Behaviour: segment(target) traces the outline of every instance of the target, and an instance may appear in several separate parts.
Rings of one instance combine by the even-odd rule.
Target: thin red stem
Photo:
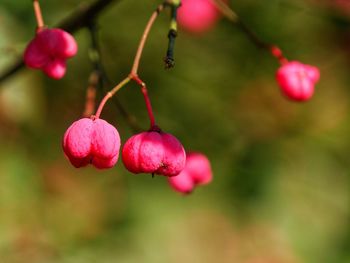
[[[41,11],[40,5],[38,0],[33,0],[33,6],[36,19],[37,23],[37,30],[39,30],[43,28],[45,26],[44,23]]]
[[[144,47],[146,41],[150,31],[155,21],[159,14],[164,8],[164,4],[162,4],[157,7],[157,8],[152,14],[145,28],[138,47],[134,60],[132,68],[130,74],[135,75],[137,75],[139,65],[141,57]]]
[[[155,125],[156,126],[155,118],[153,112],[151,103],[149,98],[148,93],[146,86],[145,86],[141,88],[141,91],[143,94],[146,105],[146,106],[150,121],[150,126],[152,129]]]
[[[131,75],[130,77],[139,85],[141,86],[141,91],[144,97],[145,102],[148,114],[150,121],[150,127],[151,129],[156,126],[155,118],[154,116],[152,107],[150,99],[148,95],[148,93],[146,85],[137,75]]]
[[[99,118],[103,109],[105,105],[108,100],[109,99],[120,89],[130,81],[130,79],[131,78],[127,77],[117,85],[110,91],[108,92],[102,100],[96,112],[95,117],[98,118]]]
[[[273,56],[278,59],[281,65],[283,65],[287,63],[288,63],[288,61],[284,56],[281,50],[281,49],[276,46],[271,46],[270,51]]]

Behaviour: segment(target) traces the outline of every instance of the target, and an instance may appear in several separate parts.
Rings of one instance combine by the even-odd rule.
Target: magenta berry
[[[179,25],[190,32],[197,33],[202,33],[212,28],[216,23],[219,17],[220,17],[219,12],[211,0],[183,0],[182,5],[178,12],[178,21]]]
[[[136,174],[141,173],[149,173],[167,176],[174,176],[180,173],[185,165],[186,155],[182,144],[173,135],[159,131],[147,131],[133,136],[127,140],[122,151],[122,159],[125,166],[129,171]]]
[[[72,164],[77,168],[85,166],[90,163],[99,169],[111,168],[115,165],[118,159],[120,146],[120,139],[119,134],[115,127],[104,120],[96,118],[97,119],[89,118],[82,118],[71,125],[64,134],[63,147],[64,152]]]
[[[292,61],[286,63],[279,68],[276,74],[276,79],[279,84],[284,95],[293,100],[298,101],[304,101],[308,100],[313,96],[315,84],[318,82],[320,75],[319,68],[312,66],[303,64],[297,61]]]
[[[197,184],[204,185],[210,183],[212,179],[212,172],[210,163],[207,157],[200,153],[192,152],[187,154],[185,169],[190,174],[192,178],[196,185]]]
[[[209,160],[206,156],[200,153],[193,152],[191,153],[187,153],[186,158],[186,163],[185,167],[182,172],[178,175],[174,177],[169,178],[168,180],[173,189],[178,192],[186,194],[192,192],[196,185],[204,185],[210,183],[212,180],[212,172]]]
[[[194,181],[189,173],[184,169],[181,173],[176,176],[170,177],[169,176],[168,181],[172,188],[176,191],[184,194],[188,194],[192,192],[195,186],[195,185]]]
[[[24,62],[28,67],[36,69],[40,69],[48,76],[55,79],[60,79],[65,75],[66,69],[66,60],[69,58],[74,56],[77,52],[77,45],[75,40],[72,35],[60,29],[54,28],[56,29],[43,29],[38,31],[35,37],[28,45],[24,53]]]

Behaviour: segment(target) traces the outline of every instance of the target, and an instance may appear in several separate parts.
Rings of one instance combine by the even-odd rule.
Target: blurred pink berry
[[[308,100],[313,96],[315,83],[316,84],[320,77],[320,73],[318,68],[310,65],[303,64],[297,61],[291,61],[281,66],[278,70],[276,74],[276,78],[278,83],[279,84],[284,95],[293,100],[298,101],[304,101]]]
[[[211,0],[182,0],[182,4],[178,12],[178,21],[179,25],[183,27],[187,31],[195,33],[202,33],[212,28],[216,23],[219,17],[220,17],[219,12],[216,7]]]
[[[212,180],[212,172],[210,163],[207,157],[201,153],[191,152],[192,153],[187,153],[186,158],[186,163],[185,167],[180,174],[174,177],[169,178],[168,180],[173,189],[181,193],[186,194],[192,192],[196,185],[202,185],[209,184]]]
[[[169,176],[168,181],[172,188],[176,191],[184,194],[188,194],[192,192],[195,186],[194,180],[192,178],[188,172],[184,169],[181,173],[176,176],[170,177]]]
[[[71,125],[64,134],[63,143],[63,148],[64,152],[72,164],[77,168],[85,166],[90,163],[100,169],[110,168],[115,165],[119,157],[120,141],[119,134],[115,127],[104,120],[96,118],[97,119],[87,118],[82,118]]]
[[[34,38],[28,45],[24,53],[24,62],[28,67],[36,69],[40,69],[48,76],[55,79],[60,79],[65,75],[66,69],[66,60],[69,58],[74,56],[77,52],[77,45],[75,40],[72,35],[60,29],[54,28],[56,29],[43,29],[37,32],[36,36]]]
[[[186,155],[182,145],[172,134],[156,131],[147,131],[133,136],[127,140],[122,151],[122,159],[126,169],[135,174],[142,173],[149,173],[167,176],[175,176],[181,172],[185,165]]]

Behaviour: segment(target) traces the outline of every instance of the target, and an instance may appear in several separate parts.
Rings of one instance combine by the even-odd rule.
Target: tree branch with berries
[[[89,77],[83,118],[73,122],[64,134],[62,145],[66,156],[74,167],[79,168],[91,164],[99,169],[106,169],[114,167],[118,160],[121,144],[120,135],[116,128],[101,117],[105,104],[130,82],[135,82],[139,87],[144,100],[150,123],[149,129],[138,133],[127,140],[122,149],[122,160],[126,169],[135,174],[144,173],[161,175],[169,177],[169,182],[174,189],[185,194],[192,192],[195,186],[210,183],[212,176],[210,164],[205,155],[185,150],[180,141],[172,134],[164,132],[156,121],[148,90],[148,86],[139,75],[139,68],[141,59],[148,37],[157,18],[165,9],[169,8],[170,20],[167,49],[163,58],[165,69],[170,69],[175,66],[175,40],[178,35],[178,25],[183,29],[194,34],[202,34],[214,28],[217,22],[222,16],[240,29],[254,45],[272,55],[280,65],[276,73],[276,79],[283,95],[291,100],[300,102],[310,100],[314,93],[314,87],[320,77],[320,73],[317,67],[305,64],[295,60],[288,60],[277,45],[267,43],[259,38],[241,19],[225,0],[166,0],[159,4],[150,16],[140,40],[130,71],[118,84],[114,85],[107,75],[102,63],[97,34],[96,23],[98,15],[107,5],[111,4],[114,0],[98,0],[87,6],[79,6],[73,15],[65,19],[54,28],[50,28],[45,25],[44,20],[38,0],[33,0],[33,8],[37,24],[34,37],[27,46],[24,52],[23,58],[8,69],[0,76],[0,82],[14,74],[24,65],[31,69],[40,70],[49,77],[56,80],[63,78],[67,69],[66,60],[74,57],[78,51],[78,45],[71,34],[83,27],[88,28],[91,36],[91,49],[90,58],[93,68]],[[133,116],[127,112],[121,104],[117,101],[118,108],[134,131],[140,130]],[[96,92],[103,92],[106,85],[114,87],[107,92],[96,109]],[[195,174],[198,169],[203,169],[202,175]]]

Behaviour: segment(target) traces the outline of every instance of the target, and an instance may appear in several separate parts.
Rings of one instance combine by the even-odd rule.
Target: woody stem
[[[254,45],[260,48],[267,50],[273,56],[278,59],[281,64],[285,63],[287,60],[283,55],[282,51],[276,46],[272,44],[266,42],[260,39],[241,19],[235,11],[231,8],[222,0],[212,0],[212,1],[225,18],[229,20],[232,23],[237,25]]]

